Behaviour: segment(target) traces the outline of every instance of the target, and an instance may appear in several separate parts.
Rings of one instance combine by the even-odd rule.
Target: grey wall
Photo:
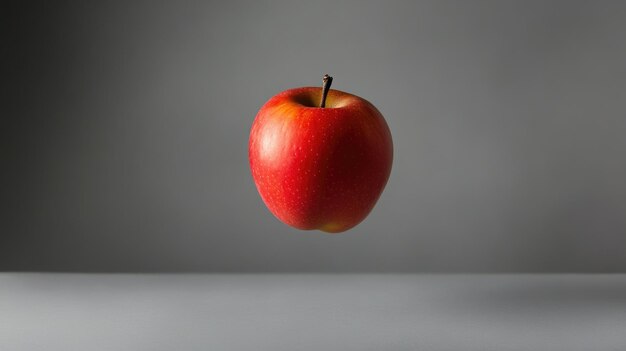
[[[93,4],[49,4],[2,8],[2,107],[0,270],[144,271],[626,271],[626,1],[463,1],[379,2],[320,1],[247,1]],[[292,230],[272,217],[256,192],[247,164],[248,130],[259,107],[273,95],[287,88],[319,84],[323,73],[335,76],[334,87],[370,99],[386,117],[395,141],[395,163],[388,186],[374,211],[359,227],[337,236]]]

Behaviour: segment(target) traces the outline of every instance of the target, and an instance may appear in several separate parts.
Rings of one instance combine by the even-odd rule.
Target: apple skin
[[[318,108],[322,92],[319,87],[303,87],[284,91],[271,98],[259,111],[252,125],[249,141],[249,161],[252,175],[259,193],[269,210],[281,221],[293,227],[304,230],[318,229],[325,232],[334,233],[345,231],[357,225],[369,214],[383,191],[391,171],[393,156],[393,146],[391,133],[381,113],[367,100],[351,94],[336,90],[329,90],[325,108]]]

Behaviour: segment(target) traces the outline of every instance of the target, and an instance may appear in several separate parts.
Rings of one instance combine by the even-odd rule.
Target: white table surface
[[[4,273],[0,275],[0,350],[368,350],[626,350],[626,275],[280,275],[186,275],[30,274]]]

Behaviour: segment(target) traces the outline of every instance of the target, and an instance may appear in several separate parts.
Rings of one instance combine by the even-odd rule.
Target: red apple
[[[345,231],[357,225],[369,214],[384,189],[391,171],[393,152],[391,133],[381,113],[367,100],[345,92],[329,89],[332,78],[325,75],[323,88],[305,87],[286,90],[272,97],[259,111],[252,126],[249,141],[249,162],[256,186],[265,204],[276,217],[288,225],[305,230],[317,229],[332,233]]]

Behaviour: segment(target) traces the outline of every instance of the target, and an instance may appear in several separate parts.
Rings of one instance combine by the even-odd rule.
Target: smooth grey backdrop
[[[126,2],[2,5],[2,25],[2,209],[0,225],[0,269],[60,271],[290,271],[294,272],[477,271],[626,271],[626,1],[315,1]],[[248,131],[257,110],[271,96],[287,88],[319,84],[324,72],[335,76],[334,87],[370,99],[386,117],[396,143],[394,167],[387,187],[374,211],[359,227],[340,235],[295,231],[273,218],[259,198],[248,170],[247,151]]]

